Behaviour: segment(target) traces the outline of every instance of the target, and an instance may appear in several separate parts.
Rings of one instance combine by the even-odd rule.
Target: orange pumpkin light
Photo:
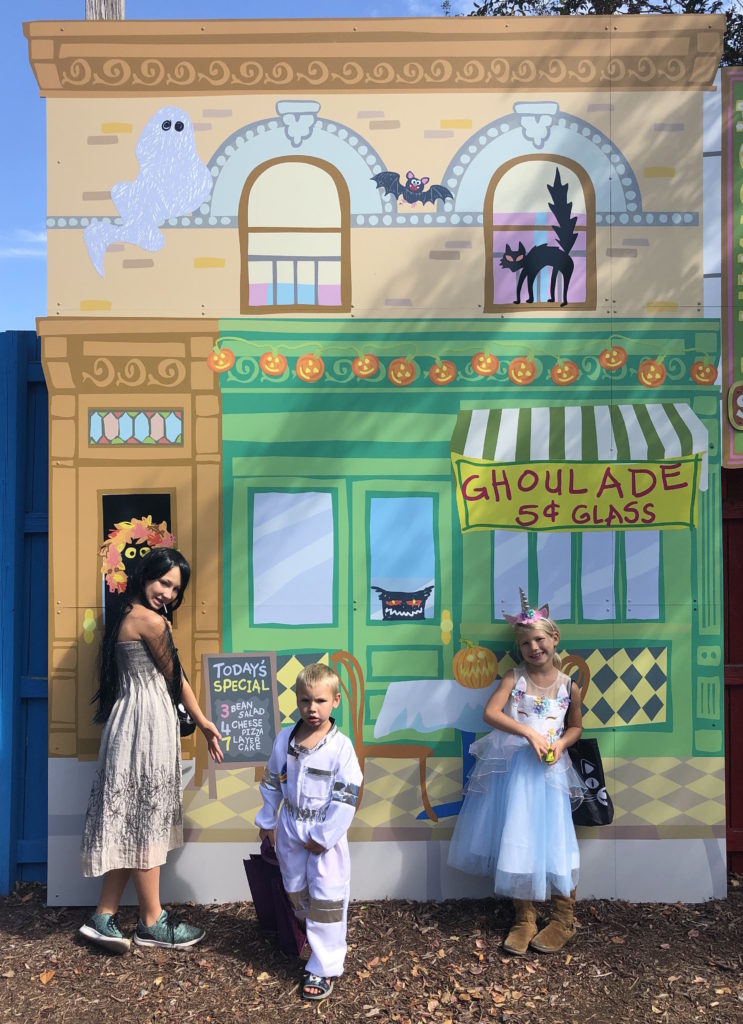
[[[356,357],[351,364],[352,373],[359,379],[367,379],[376,376],[380,368],[380,364],[378,358],[372,354],[364,354]]]
[[[207,366],[215,373],[220,374],[226,372],[234,366],[235,362],[235,355],[233,351],[228,348],[222,347],[215,345],[207,357]]]
[[[567,386],[578,380],[580,373],[579,369],[576,363],[570,360],[566,360],[561,363],[557,363],[551,370],[550,375],[553,382],[560,386]]]
[[[486,377],[491,376],[496,373],[499,367],[499,361],[497,357],[489,353],[479,352],[472,357],[471,364],[473,371],[481,376]]]
[[[393,385],[400,387],[404,387],[410,385],[415,379],[417,375],[417,367],[414,361],[401,357],[391,361],[388,368],[388,378]]]
[[[441,386],[446,385],[456,379],[457,373],[456,367],[453,362],[445,360],[435,361],[429,370],[429,377],[432,383]]]
[[[537,367],[533,360],[526,357],[519,357],[510,361],[507,372],[510,380],[517,385],[528,385],[536,378],[537,372]]]
[[[612,372],[624,366],[627,361],[627,352],[622,346],[614,346],[605,349],[600,353],[598,358],[600,366],[607,371]]]
[[[643,386],[651,388],[656,388],[662,385],[666,378],[666,369],[660,362],[654,359],[645,359],[640,364],[638,368],[637,377],[639,381]]]
[[[479,646],[463,639],[464,646],[454,655],[452,666],[454,676],[458,683],[466,688],[477,689],[487,688],[496,678],[498,673],[498,660],[496,656],[490,649]]]
[[[264,352],[259,359],[259,365],[264,374],[271,377],[277,377],[282,376],[287,369],[287,359],[283,354],[275,352]]]
[[[706,364],[701,359],[692,364],[690,371],[690,376],[691,380],[698,384],[706,386],[713,385],[717,378],[717,367],[712,364]]]
[[[325,370],[323,359],[315,354],[304,354],[297,359],[296,368],[297,377],[302,381],[312,383],[318,381],[323,377]]]

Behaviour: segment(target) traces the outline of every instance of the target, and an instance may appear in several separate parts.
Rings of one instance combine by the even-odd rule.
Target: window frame
[[[305,314],[350,312],[351,308],[350,233],[350,196],[347,184],[341,173],[334,165],[310,156],[284,156],[268,160],[254,168],[245,181],[238,206],[238,231],[240,255],[240,315],[282,315],[289,312],[300,312]],[[250,271],[248,255],[248,246],[251,234],[295,234],[299,233],[334,234],[340,235],[340,266],[341,302],[337,305],[310,305],[298,303],[288,304],[250,305]],[[316,228],[250,226],[248,215],[250,192],[257,180],[274,166],[286,163],[301,163],[315,166],[329,175],[335,185],[338,196],[341,222],[340,227]]]
[[[501,165],[491,178],[486,191],[483,209],[484,250],[486,255],[483,311],[487,313],[498,312],[539,312],[542,316],[547,309],[552,314],[563,308],[568,316],[574,310],[596,310],[596,202],[593,184],[585,168],[573,160],[562,155],[538,154],[529,154],[514,158]],[[518,305],[514,302],[504,303],[495,302],[494,260],[495,247],[494,240],[496,229],[493,224],[493,203],[498,183],[517,165],[534,161],[546,162],[569,170],[579,179],[583,192],[586,222],[584,232],[581,225],[577,230],[585,235],[585,260],[586,296],[583,302],[570,302],[564,307],[548,301],[528,304],[523,301]],[[551,226],[530,226],[523,230],[552,232]],[[504,231],[518,229],[518,224],[512,228],[503,226]],[[519,275],[513,274],[515,284]]]

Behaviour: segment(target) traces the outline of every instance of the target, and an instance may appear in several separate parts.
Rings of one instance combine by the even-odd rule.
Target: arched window
[[[579,164],[566,158],[539,154],[516,159],[503,165],[491,180],[486,195],[484,211],[486,264],[484,310],[488,312],[539,308],[596,309],[595,230],[595,193],[589,177]]]
[[[337,169],[327,163],[309,158],[288,157],[267,162],[256,168],[246,181],[239,204],[239,232],[241,252],[241,313],[301,311],[348,311],[351,304],[349,244],[349,221],[350,203],[347,185]]]

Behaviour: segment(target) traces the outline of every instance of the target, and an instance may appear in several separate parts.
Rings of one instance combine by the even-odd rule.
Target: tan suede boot
[[[575,889],[568,898],[558,895],[554,895],[551,900],[551,914],[549,923],[532,939],[530,944],[532,948],[540,952],[551,953],[559,951],[576,932],[574,917]]]
[[[507,952],[517,955],[525,955],[531,939],[537,934],[536,913],[533,903],[529,901],[513,900],[514,912],[514,922],[504,942],[503,947]]]

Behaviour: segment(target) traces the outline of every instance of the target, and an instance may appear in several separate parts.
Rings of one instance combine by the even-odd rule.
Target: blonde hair
[[[296,680],[295,691],[311,689],[320,683],[327,684],[334,698],[340,691],[340,681],[338,675],[327,665],[320,663],[314,663],[304,667],[299,673]]]
[[[542,631],[552,637],[559,633],[559,629],[555,622],[550,618],[545,615],[527,623],[518,623],[514,624],[514,634],[518,645],[519,641],[519,634],[527,634],[532,631]],[[552,660],[553,664],[559,671],[562,667],[562,658],[555,649]]]

